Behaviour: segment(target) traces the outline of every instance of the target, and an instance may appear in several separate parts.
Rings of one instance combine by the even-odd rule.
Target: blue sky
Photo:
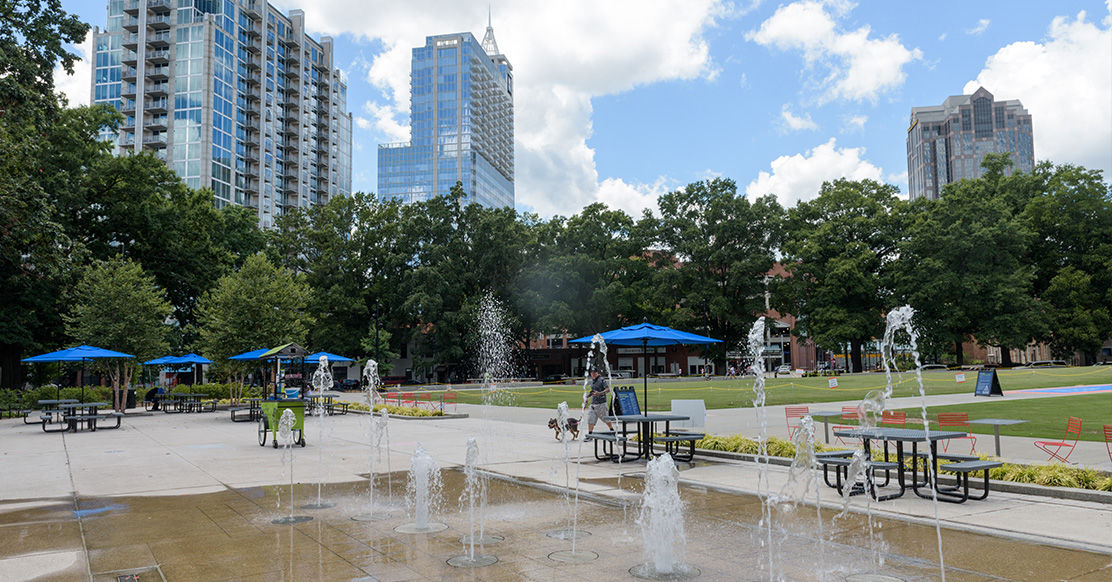
[[[999,99],[1020,99],[1033,115],[1036,158],[1112,171],[1112,0],[1059,2],[1029,1],[848,2],[839,0],[794,2],[691,0],[506,0],[490,2],[498,45],[515,68],[516,178],[517,208],[546,216],[572,214],[596,200],[637,215],[663,193],[707,177],[729,177],[748,195],[775,194],[785,206],[815,196],[822,181],[839,177],[881,179],[906,190],[905,132],[911,107],[940,104],[948,95],[969,93],[981,83]],[[377,144],[408,139],[408,54],[429,35],[470,30],[480,40],[486,26],[488,1],[281,0],[280,8],[303,8],[311,33],[334,36],[337,62],[349,75],[348,105],[355,118],[354,190],[375,191]],[[63,0],[63,6],[94,25],[105,25],[105,0]],[[87,102],[88,71],[58,83],[74,102]]]

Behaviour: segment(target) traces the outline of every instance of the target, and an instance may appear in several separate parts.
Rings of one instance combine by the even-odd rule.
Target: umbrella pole
[[[644,375],[643,380],[643,399],[645,403],[644,415],[649,412],[649,406],[647,396],[647,378],[649,373],[647,359],[647,340],[643,340],[643,371]]]

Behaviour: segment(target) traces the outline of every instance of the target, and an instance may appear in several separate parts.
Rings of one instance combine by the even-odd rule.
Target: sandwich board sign
[[[977,376],[977,380],[975,388],[975,396],[1003,396],[1003,394],[995,369],[980,370]]]
[[[641,414],[638,403],[635,389],[631,388],[615,388],[614,393],[613,406],[615,415],[634,415]]]

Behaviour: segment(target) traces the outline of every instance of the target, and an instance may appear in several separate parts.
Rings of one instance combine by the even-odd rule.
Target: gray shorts
[[[587,414],[588,425],[595,425],[599,419],[608,415],[608,408],[606,403],[591,404]]]

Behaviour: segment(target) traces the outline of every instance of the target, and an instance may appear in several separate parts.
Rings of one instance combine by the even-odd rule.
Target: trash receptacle
[[[125,409],[131,409],[136,407],[136,389],[128,389],[127,393]]]

